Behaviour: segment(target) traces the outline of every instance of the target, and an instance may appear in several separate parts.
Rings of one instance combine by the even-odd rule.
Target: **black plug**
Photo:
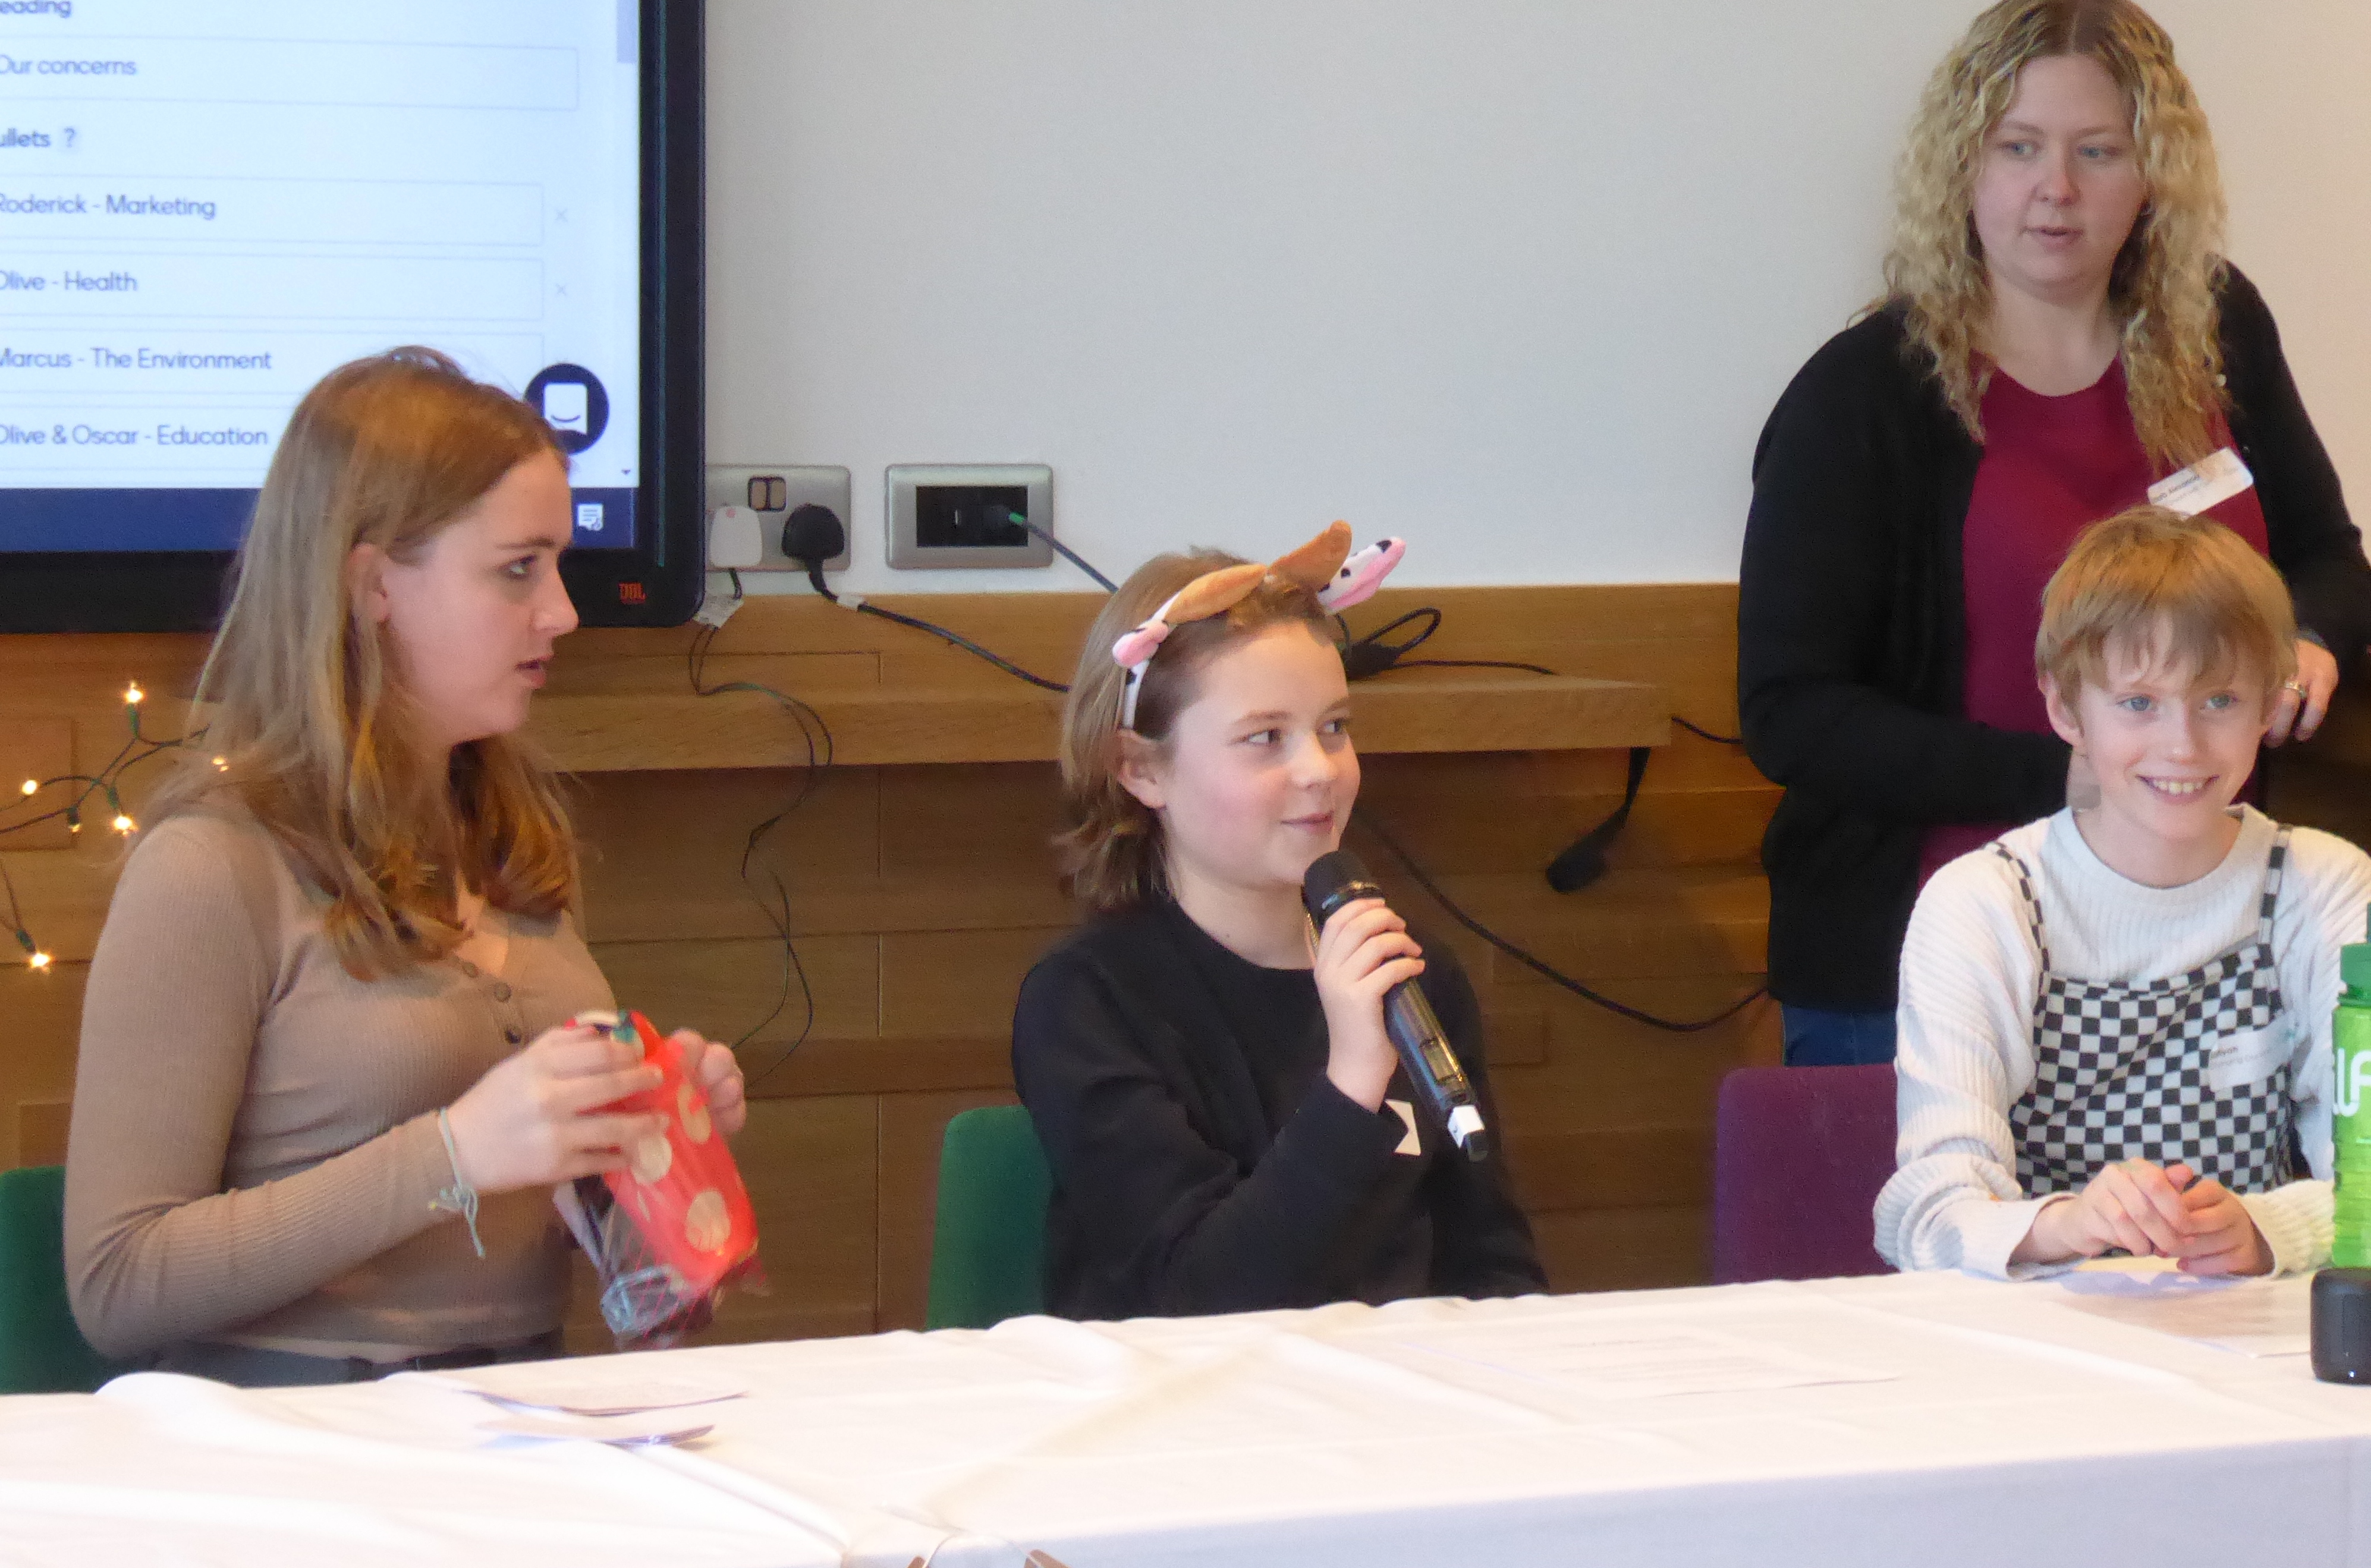
[[[1546,881],[1559,894],[1574,893],[1593,883],[1607,869],[1606,851],[1624,828],[1638,796],[1652,752],[1647,747],[1632,747],[1629,753],[1625,790],[1622,802],[1612,813],[1555,857],[1545,870]]]
[[[784,557],[805,567],[811,583],[819,594],[837,603],[838,596],[824,582],[824,563],[847,548],[847,533],[841,521],[830,508],[815,503],[804,503],[790,512],[782,525],[780,547]]]
[[[1346,679],[1353,682],[1373,677],[1393,667],[1405,650],[1368,638],[1349,642],[1341,650]]]
[[[1546,880],[1556,893],[1574,893],[1593,883],[1606,870],[1605,850],[1625,822],[1624,814],[1617,813],[1615,816],[1587,833],[1554,858],[1546,869]]]
[[[1347,640],[1342,649],[1346,677],[1351,681],[1371,678],[1395,666],[1399,661],[1430,638],[1439,628],[1442,617],[1439,608],[1425,606],[1404,615],[1359,639]],[[1389,640],[1390,634],[1418,621],[1422,623],[1416,630],[1396,641]],[[1347,639],[1347,624],[1336,617]]]

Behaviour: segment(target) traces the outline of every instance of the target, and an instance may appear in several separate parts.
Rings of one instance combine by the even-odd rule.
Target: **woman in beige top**
[[[604,1034],[564,1022],[613,1001],[570,916],[579,888],[575,841],[547,770],[514,738],[558,639],[577,624],[556,566],[573,515],[563,455],[534,409],[415,348],[346,365],[307,393],[274,456],[238,561],[236,592],[199,685],[213,708],[204,751],[162,785],[120,880],[88,975],[67,1164],[66,1251],[73,1310],[97,1348],[165,1367],[251,1384],[342,1381],[411,1366],[457,1366],[556,1354],[567,1286],[566,1242],[547,1195],[553,1183],[627,1164],[622,1149],[658,1120],[597,1112],[656,1076]],[[729,1049],[685,1036],[722,1130],[737,1132],[746,1115],[741,1078]]]

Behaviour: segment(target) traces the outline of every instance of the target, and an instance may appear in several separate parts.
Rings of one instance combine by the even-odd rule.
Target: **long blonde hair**
[[[2130,409],[2146,454],[2163,470],[2183,467],[2213,450],[2214,417],[2222,408],[2218,306],[2225,203],[2209,126],[2165,30],[2131,0],[2004,0],[1982,14],[1929,79],[1898,167],[1893,241],[1884,267],[1889,301],[1903,306],[1909,340],[1929,363],[1949,405],[1973,440],[1983,441],[1980,407],[1991,370],[1980,362],[1980,336],[1989,317],[1993,292],[1972,225],[1973,191],[1985,144],[2011,104],[2022,67],[2037,59],[2073,55],[2095,59],[2117,84],[2128,106],[2148,201],[2113,266],[2108,307],[2120,322]]]
[[[457,746],[447,767],[431,767],[410,739],[414,722],[384,628],[356,613],[347,568],[351,550],[364,542],[407,562],[520,463],[546,454],[566,460],[539,414],[506,392],[471,380],[448,357],[429,349],[402,348],[335,369],[302,399],[272,459],[235,567],[235,593],[200,676],[195,700],[212,707],[202,747],[161,784],[147,811],[153,823],[211,801],[236,800],[330,897],[323,928],[345,969],[361,980],[398,973],[448,953],[461,940],[457,892],[466,882],[494,906],[540,917],[570,906],[577,890],[576,844],[550,772],[517,737],[494,736]]]
[[[1208,572],[1243,563],[1239,557],[1200,549],[1155,557],[1131,575],[1106,602],[1089,632],[1063,708],[1060,766],[1070,826],[1054,840],[1063,875],[1072,895],[1100,913],[1122,910],[1168,895],[1165,845],[1160,817],[1126,790],[1118,776],[1124,669],[1112,657],[1113,644],[1192,581]],[[1176,718],[1196,699],[1200,671],[1223,649],[1271,626],[1301,621],[1330,642],[1329,620],[1312,588],[1271,574],[1230,611],[1174,627],[1147,666],[1137,702],[1134,733],[1157,745],[1167,743]]]

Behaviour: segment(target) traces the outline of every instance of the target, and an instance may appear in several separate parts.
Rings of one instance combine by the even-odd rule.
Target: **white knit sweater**
[[[1897,1170],[1874,1205],[1876,1249],[1900,1269],[1958,1268],[1992,1278],[2024,1277],[2051,1270],[2008,1262],[2044,1201],[2019,1192],[2008,1112],[2035,1078],[2031,1016],[2041,965],[2012,869],[1987,847],[1942,867],[1919,895],[1900,963]],[[2275,910],[2273,943],[2284,1010],[2258,1049],[2213,1072],[2214,1081],[2250,1082],[2289,1061],[2300,1141],[2315,1178],[2242,1198],[2282,1273],[2312,1269],[2327,1260],[2331,1240],[2331,1020],[2339,992],[2338,947],[2365,940],[2366,905],[2371,905],[2371,856],[2330,834],[2296,827]],[[2145,887],[2111,871],[2090,849],[2068,811],[2013,830],[2002,841],[2031,870],[2053,964],[2062,974],[2094,981],[2145,982],[2178,975],[2250,939],[2257,924],[2265,863],[2277,825],[2252,808],[2240,808],[2241,830],[2226,859],[2208,875],[2176,888]]]

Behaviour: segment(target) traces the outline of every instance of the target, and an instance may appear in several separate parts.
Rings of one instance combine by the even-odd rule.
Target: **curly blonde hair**
[[[1054,841],[1064,882],[1073,896],[1097,912],[1117,912],[1169,895],[1165,847],[1160,817],[1130,794],[1119,781],[1120,712],[1126,673],[1112,658],[1112,645],[1197,576],[1243,563],[1239,557],[1197,549],[1155,557],[1124,582],[1105,605],[1088,634],[1063,709],[1060,761],[1069,825]],[[1229,612],[1174,627],[1148,666],[1139,693],[1134,732],[1156,745],[1166,744],[1176,719],[1197,698],[1200,672],[1223,650],[1274,625],[1301,622],[1330,645],[1333,628],[1313,588],[1271,574]]]
[[[2077,55],[2096,60],[2116,82],[2128,106],[2148,201],[2115,262],[2108,306],[2121,322],[2122,352],[2134,425],[2150,459],[2167,471],[2195,461],[2214,449],[2215,418],[2222,407],[2218,305],[2226,206],[2208,123],[2164,29],[2132,0],[2003,0],[1982,14],[1932,76],[1925,91],[1898,167],[1893,238],[1883,270],[1891,305],[1903,308],[1909,342],[1925,359],[1971,438],[1983,441],[1980,405],[1991,375],[1979,340],[1993,304],[1988,274],[1972,226],[1973,192],[1985,145],[2014,98],[2020,70],[2036,59]]]

